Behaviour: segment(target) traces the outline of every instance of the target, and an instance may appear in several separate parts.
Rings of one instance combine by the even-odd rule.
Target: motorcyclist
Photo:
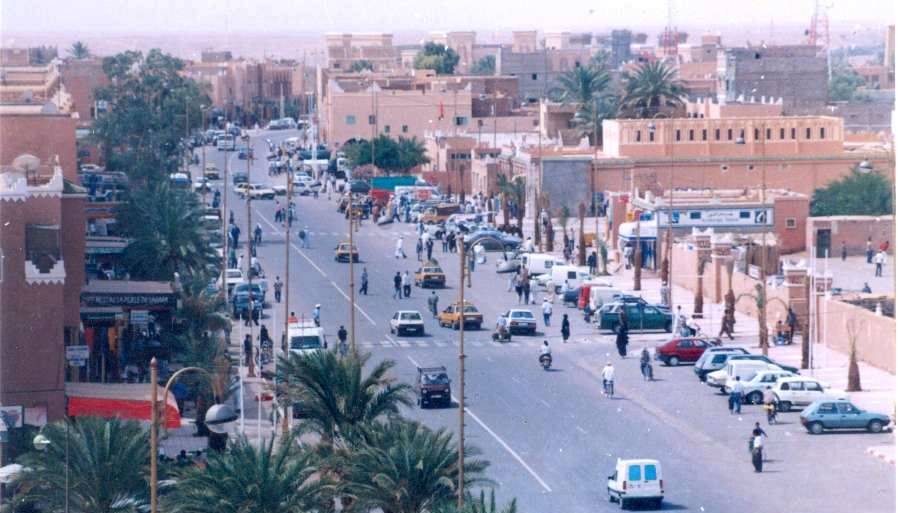
[[[320,304],[316,304],[313,310],[312,314],[315,325],[320,327],[320,314],[321,306]]]
[[[763,393],[763,404],[767,414],[768,424],[773,424],[776,420],[776,397],[771,386],[768,385],[765,389]]]
[[[601,374],[603,382],[603,394],[609,395],[613,395],[614,372],[614,368],[610,360],[602,370]]]
[[[539,361],[542,362],[544,357],[548,357],[551,362],[551,358],[552,360],[551,350],[549,346],[549,342],[545,339],[540,349]]]
[[[256,244],[261,244],[262,238],[262,229],[261,224],[257,223],[254,230],[254,239]]]
[[[503,340],[509,338],[509,333],[507,327],[507,320],[504,316],[500,316],[497,320],[495,328],[495,338],[499,340]]]

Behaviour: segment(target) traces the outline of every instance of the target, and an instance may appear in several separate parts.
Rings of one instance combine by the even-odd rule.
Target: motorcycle
[[[547,371],[550,369],[552,362],[552,356],[549,354],[544,354],[540,356],[539,361],[545,371]]]
[[[643,376],[644,380],[651,381],[653,380],[653,368],[650,362],[644,360],[641,364],[641,372]]]
[[[495,330],[492,334],[492,340],[495,342],[511,342],[511,333],[507,328],[502,327]]]

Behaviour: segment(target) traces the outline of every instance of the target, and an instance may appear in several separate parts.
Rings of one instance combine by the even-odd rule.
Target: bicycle
[[[603,395],[604,395],[610,398],[613,397],[614,391],[614,384],[613,380],[603,380]]]

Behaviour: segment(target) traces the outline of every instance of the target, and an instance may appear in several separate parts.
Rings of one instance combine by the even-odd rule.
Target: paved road
[[[753,473],[745,445],[753,423],[764,418],[758,407],[746,407],[741,416],[728,415],[724,399],[696,380],[690,368],[656,368],[657,382],[642,382],[636,358],[618,359],[610,336],[593,333],[580,317],[572,315],[573,341],[562,346],[559,330],[561,313],[575,311],[556,305],[551,327],[534,337],[515,337],[511,344],[492,344],[487,330],[466,332],[467,397],[466,437],[492,464],[488,474],[499,483],[498,499],[517,497],[522,510],[538,512],[590,512],[612,509],[604,491],[604,477],[610,473],[616,458],[652,457],[662,461],[667,500],[663,509],[712,512],[785,511],[798,512],[895,511],[895,468],[863,455],[865,447],[881,442],[886,435],[858,433],[811,436],[803,432],[796,413],[783,415],[783,423],[768,428],[770,460],[761,475]],[[379,227],[365,221],[356,237],[363,262],[356,265],[356,281],[363,266],[369,271],[370,295],[359,298],[356,319],[358,345],[377,359],[394,359],[397,378],[412,383],[417,365],[446,365],[457,386],[458,352],[457,333],[428,320],[424,338],[390,336],[387,320],[398,308],[426,311],[426,292],[415,288],[410,299],[391,300],[392,276],[397,271],[415,271],[414,225],[394,224]],[[298,219],[293,232],[306,225],[311,232],[311,247],[303,250],[292,236],[290,310],[309,316],[316,302],[322,304],[322,322],[331,341],[341,324],[348,325],[349,307],[347,299],[348,265],[334,262],[333,247],[346,237],[347,225],[332,200],[298,197]],[[484,314],[487,326],[517,301],[506,290],[505,276],[494,273],[492,258],[474,271],[474,286],[464,293]],[[260,221],[266,233],[259,254],[270,281],[284,270],[283,228],[274,224],[274,201],[253,202],[253,224]],[[456,431],[458,422],[457,404],[451,409],[409,410],[407,415],[431,426]],[[457,298],[458,267],[456,255],[443,255],[437,243],[434,256],[442,262],[451,287],[438,292],[442,306]],[[611,401],[599,395],[599,371],[608,359],[617,366],[616,397]],[[538,347],[544,337],[550,339],[555,359],[553,371],[545,373],[537,364]],[[267,309],[265,321],[275,337],[280,337],[283,305]],[[631,350],[657,343],[664,335],[634,335]],[[269,181],[263,158],[255,161],[251,181]],[[232,196],[231,204],[238,222],[245,226],[245,204]],[[404,235],[407,260],[392,257],[397,236]],[[264,141],[255,139],[256,155],[265,156]],[[261,137],[282,138],[294,134],[274,132]],[[213,151],[206,155],[221,162],[223,155]]]

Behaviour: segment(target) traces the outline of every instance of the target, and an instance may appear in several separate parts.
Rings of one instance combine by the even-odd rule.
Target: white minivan
[[[314,321],[310,320],[306,320],[296,323],[289,323],[288,330],[289,348],[290,352],[298,354],[306,354],[320,350],[327,349],[327,342],[322,328],[315,325]]]
[[[727,385],[731,386],[737,376],[743,381],[749,381],[757,372],[765,370],[782,370],[778,366],[762,360],[747,360],[739,359],[728,361],[725,368],[712,372],[706,376],[706,385],[717,388],[722,392],[726,392]]]
[[[551,272],[552,268],[556,265],[564,265],[567,263],[561,258],[546,254],[540,253],[526,253],[521,256],[521,266],[526,269],[532,275],[539,275]]]
[[[660,508],[662,503],[664,494],[663,483],[660,461],[652,459],[618,459],[616,465],[614,473],[607,478],[607,490],[609,501],[619,502],[621,509],[625,509],[627,505],[637,502],[649,502],[656,508]]]
[[[547,289],[552,290],[556,293],[560,292],[566,280],[571,289],[577,288],[583,283],[591,279],[588,267],[575,266],[571,265],[556,265],[552,267],[549,280],[547,284]]]

